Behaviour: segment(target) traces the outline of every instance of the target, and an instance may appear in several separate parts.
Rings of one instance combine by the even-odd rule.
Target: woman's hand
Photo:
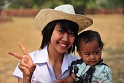
[[[25,47],[19,42],[18,43],[19,47],[20,47],[24,54],[24,56],[22,56],[19,54],[9,51],[8,50],[8,54],[9,54],[21,60],[20,61],[20,62],[18,66],[21,71],[23,72],[23,76],[27,77],[25,76],[29,77],[27,76],[32,76],[33,73],[36,67],[36,63],[35,65],[32,60]]]

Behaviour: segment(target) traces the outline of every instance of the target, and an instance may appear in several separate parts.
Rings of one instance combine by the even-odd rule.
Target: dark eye
[[[62,29],[57,31],[61,32],[59,33],[64,33],[64,31]]]
[[[85,53],[86,56],[90,56],[90,53]]]
[[[94,54],[99,54],[99,51],[95,51]]]
[[[75,36],[75,33],[72,32],[68,33],[72,36]]]

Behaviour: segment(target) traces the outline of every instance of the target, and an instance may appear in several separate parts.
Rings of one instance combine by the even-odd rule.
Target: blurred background
[[[34,23],[34,19],[37,13],[43,8],[53,8],[59,5],[66,4],[71,4],[74,6],[76,13],[85,15],[93,19],[94,22],[92,26],[91,26],[84,30],[86,30],[90,29],[95,30],[99,32],[105,44],[102,57],[107,64],[108,64],[112,71],[113,75],[113,83],[124,83],[124,55],[124,37],[123,39],[124,33],[124,0],[0,0],[0,83],[17,83],[17,79],[16,78],[12,76],[12,74],[19,60],[12,56],[6,53],[10,50],[18,53],[23,55],[22,51],[21,50],[17,44],[17,42],[21,42],[26,48],[29,52],[31,52],[37,49],[39,49],[41,42],[42,38],[41,34],[35,27]]]

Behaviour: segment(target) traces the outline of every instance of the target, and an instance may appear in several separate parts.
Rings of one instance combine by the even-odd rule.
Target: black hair
[[[99,47],[102,49],[104,45],[104,44],[101,39],[100,34],[96,31],[90,30],[86,30],[88,31],[85,31],[81,33],[78,35],[75,43],[77,48],[77,51],[81,50],[80,49],[81,43],[84,42],[85,44],[94,40],[94,39],[98,41]]]
[[[56,20],[54,21],[53,21],[47,24],[47,25],[42,31],[43,39],[42,37],[42,42],[40,48],[41,49],[42,49],[49,43],[54,29],[57,23],[60,25],[61,29],[65,31],[65,32],[69,32],[67,31],[70,30],[75,33],[75,39],[78,33],[78,24],[74,22],[67,20]],[[76,49],[74,48],[76,47],[72,46],[68,49],[68,53],[72,52]]]

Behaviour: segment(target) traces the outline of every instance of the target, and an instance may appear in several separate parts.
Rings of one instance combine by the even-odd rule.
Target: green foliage
[[[97,5],[96,0],[89,0],[88,5],[87,3],[87,8],[91,8],[94,9],[98,8],[98,3]]]
[[[111,8],[124,7],[124,0],[103,0],[100,2],[100,6],[104,8]]]
[[[14,9],[23,8],[32,8],[33,4],[31,1],[32,0],[15,0],[13,1],[12,1],[9,7],[10,8],[16,8]]]
[[[124,0],[14,0],[10,3],[12,4],[8,7],[11,8],[32,8],[36,9],[41,8],[45,8],[49,7],[50,8],[54,8],[56,6],[63,4],[72,4],[75,8],[82,7],[91,8],[95,9],[93,8],[98,8],[98,6],[105,8],[113,8],[120,7],[124,7]],[[2,2],[5,0],[0,0],[0,5],[4,5],[3,4]],[[99,3],[99,4],[97,3],[98,1]]]
[[[10,3],[12,4],[8,7],[10,8],[14,8],[18,9],[23,8],[31,8],[36,9],[49,8],[53,8],[59,5],[66,4],[72,4],[74,7],[76,11],[76,13],[85,14],[86,7],[87,8],[96,8],[99,6],[96,4],[96,0],[14,0]]]
[[[0,0],[0,6],[3,6],[5,4],[4,1],[5,0]]]
[[[14,0],[10,3],[12,4],[8,7],[11,8],[19,8],[17,9],[22,8],[32,8],[36,9],[41,8],[48,8],[46,7],[52,8],[58,5],[63,4],[63,1],[61,0]]]
[[[96,0],[14,0],[10,3],[12,4],[8,7],[11,8],[44,8],[48,7],[53,8],[58,5],[65,4],[71,4],[75,7],[86,5],[88,8],[96,8],[97,7],[96,2]]]
[[[59,5],[64,4],[64,1],[62,0],[45,0],[44,3],[39,7],[42,8],[53,8]]]

